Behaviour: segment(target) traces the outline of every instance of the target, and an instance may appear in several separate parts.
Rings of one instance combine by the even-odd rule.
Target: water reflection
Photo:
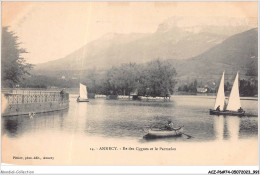
[[[37,132],[43,130],[58,129],[62,129],[63,127],[64,117],[68,112],[68,110],[62,110],[64,111],[47,112],[49,113],[36,114],[31,120],[28,115],[14,116],[7,116],[2,118],[2,134],[6,134],[10,137],[18,137],[26,133],[35,132]]]
[[[215,132],[216,140],[221,140],[225,139],[233,141],[237,141],[239,138],[240,127],[240,122],[241,118],[237,116],[225,116],[221,115],[219,116],[214,116],[214,130]]]
[[[83,103],[78,103],[75,108],[76,108],[74,115],[72,117],[72,121],[75,121],[74,128],[73,126],[74,131],[76,130],[82,132],[85,130],[86,122],[86,120],[87,116],[86,116],[88,109],[88,103],[86,102],[81,102]]]
[[[240,117],[236,116],[227,116],[226,119],[227,124],[227,128],[229,136],[229,140],[236,141],[238,140],[239,136],[240,119]]]
[[[223,140],[224,132],[224,116],[222,115],[218,116],[214,116],[214,124],[215,136],[217,140]]]
[[[62,112],[59,112],[59,117],[60,129],[62,129],[64,125],[64,111],[60,111]]]
[[[88,136],[117,137],[124,139],[133,139],[138,140],[147,134],[147,128],[155,124],[162,124],[171,119],[176,127],[184,125],[184,132],[195,137],[191,139],[186,139],[185,137],[174,139],[168,139],[168,141],[200,141],[221,140],[225,139],[230,140],[236,140],[242,138],[257,137],[258,125],[258,117],[252,117],[222,116],[215,116],[209,115],[208,110],[214,102],[214,99],[209,98],[191,97],[174,97],[171,102],[158,102],[126,101],[114,100],[94,99],[87,103],[77,103],[75,99],[71,98],[69,110],[38,114],[32,119],[26,116],[3,117],[2,124],[2,133],[13,138],[32,133],[39,133],[47,131],[56,132],[76,136],[80,134],[87,138]],[[255,101],[250,100],[243,102],[246,107],[257,114],[257,106],[255,106]]]
[[[7,132],[9,136],[14,137],[17,135],[18,125],[18,121],[17,117],[16,119],[8,118],[10,119],[5,120],[4,125],[4,130],[5,130],[9,131]]]

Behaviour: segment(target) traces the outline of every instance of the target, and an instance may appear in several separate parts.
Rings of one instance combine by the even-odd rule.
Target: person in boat
[[[64,94],[65,93],[65,89],[63,88],[60,92],[60,94]]]
[[[238,110],[238,112],[243,112],[244,110],[240,107]]]
[[[65,92],[65,91],[64,87],[60,92],[61,97],[63,100]]]
[[[220,111],[220,104],[216,109],[216,111]]]
[[[178,128],[174,128],[174,125],[172,121],[170,120],[169,119],[167,126],[166,125],[166,130],[170,131],[174,131],[176,135],[180,133],[180,129],[184,126],[182,126]]]
[[[174,123],[170,120],[168,120],[168,124],[166,126],[166,130],[168,130],[172,131],[174,129],[173,124]]]

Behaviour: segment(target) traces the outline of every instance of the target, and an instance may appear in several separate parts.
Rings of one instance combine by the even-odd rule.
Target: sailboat
[[[210,109],[210,115],[244,115],[245,113],[241,107],[239,92],[239,87],[238,76],[238,72],[237,74],[234,82],[232,88],[227,106],[226,108],[225,104],[225,100],[224,87],[224,71],[220,82],[220,83],[216,99],[214,109]]]
[[[87,87],[84,85],[80,83],[79,85],[80,85],[79,93],[79,97],[77,98],[77,102],[89,102],[88,98]]]

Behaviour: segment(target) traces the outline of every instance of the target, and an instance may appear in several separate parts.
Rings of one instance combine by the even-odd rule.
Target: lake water
[[[219,116],[209,115],[209,110],[214,104],[215,98],[204,96],[173,96],[170,102],[156,101],[142,101],[120,100],[90,99],[89,103],[76,103],[76,95],[70,95],[70,105],[68,110],[38,114],[32,119],[27,116],[2,117],[2,135],[15,139],[32,133],[36,135],[47,131],[58,133],[76,133],[87,136],[95,136],[109,138],[115,138],[135,140],[142,143],[147,141],[142,138],[147,132],[147,130],[150,126],[167,123],[169,119],[174,123],[175,127],[184,125],[184,132],[194,137],[188,140],[185,136],[178,138],[159,139],[151,141],[164,141],[197,142],[204,141],[237,139],[250,138],[257,138],[258,128],[258,117]],[[244,109],[251,114],[257,114],[257,104],[259,102],[255,99],[242,99],[241,102]]]
[[[76,103],[76,94],[70,96],[70,105],[68,110],[38,114],[32,119],[25,115],[24,116],[2,117],[2,159],[3,163],[30,165],[256,165],[258,161],[258,117],[216,116],[209,115],[209,109],[214,105],[215,97],[187,96],[173,96],[170,102],[156,101],[141,101],[119,100],[92,99],[87,103]],[[169,119],[174,123],[175,127],[184,125],[184,132],[194,137],[189,139],[185,136],[175,138],[148,140],[142,138],[147,134],[147,130],[150,126],[167,123]],[[257,114],[257,101],[254,99],[243,99],[241,102],[244,109],[251,114]],[[102,150],[103,147],[116,147],[118,150]],[[26,156],[33,157],[39,157],[42,159],[30,159],[24,160]],[[46,156],[54,158],[50,160],[42,158]],[[22,159],[14,159],[14,156],[24,157]],[[165,152],[165,148],[171,149]]]

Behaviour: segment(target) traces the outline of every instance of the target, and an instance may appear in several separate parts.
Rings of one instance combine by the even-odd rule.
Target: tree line
[[[258,82],[256,79],[248,80],[243,79],[239,81],[239,90],[240,96],[254,96],[258,94]],[[197,81],[198,80],[194,80],[194,81],[188,84],[184,84],[184,85],[178,87],[178,91],[185,92],[193,93],[197,93],[197,88],[199,87]],[[230,82],[226,82],[224,85],[224,91],[226,92],[230,92],[232,88],[232,84]],[[204,87],[207,89],[207,93],[217,93],[218,87],[219,86],[214,86],[216,87]]]
[[[80,78],[75,80],[69,79],[62,79],[55,77],[51,77],[40,75],[30,75],[25,78],[19,83],[19,87],[24,88],[49,88],[53,87],[66,88],[78,88],[80,83],[85,84],[87,87],[89,93],[101,94],[110,95],[130,95],[130,94],[146,96],[161,96],[166,97],[173,93],[176,83],[177,83],[175,79],[177,74],[174,67],[168,62],[157,59],[157,60],[149,62],[145,64],[140,64],[130,63],[112,67],[110,69],[102,71],[94,69],[87,70],[80,73]]]
[[[18,38],[13,31],[9,31],[8,27],[3,27],[2,30],[2,38],[1,67],[1,73],[2,87],[14,87],[25,78],[29,75],[29,72],[32,68],[32,64],[27,64],[24,58],[23,55],[24,54],[28,52],[23,48],[19,47],[20,43],[18,42]]]
[[[175,69],[172,64],[167,61],[162,61],[158,59],[144,64],[138,64],[134,63],[122,64],[119,66],[115,66],[103,72],[98,72],[97,70],[93,69],[88,72],[84,78],[85,80],[83,81],[88,87],[89,92],[98,93],[109,95],[130,95],[130,94],[146,96],[167,96],[173,93],[174,88],[176,84],[176,80],[175,79],[177,74]]]

